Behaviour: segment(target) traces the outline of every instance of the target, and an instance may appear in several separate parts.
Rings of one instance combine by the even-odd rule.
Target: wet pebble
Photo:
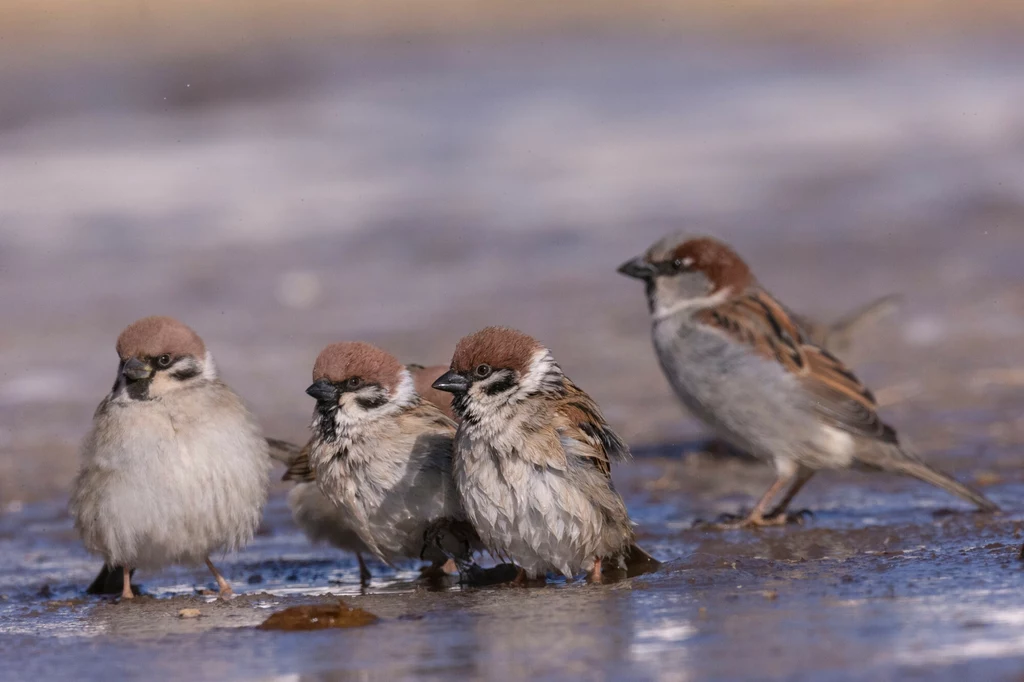
[[[306,605],[288,608],[273,614],[257,627],[264,630],[301,631],[340,628],[361,627],[375,623],[379,617],[362,609],[349,607],[342,601],[328,604]]]

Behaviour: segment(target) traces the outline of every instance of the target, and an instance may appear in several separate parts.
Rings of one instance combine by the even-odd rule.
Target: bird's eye
[[[676,258],[672,263],[674,270],[678,272],[684,270],[684,261],[680,258]]]
[[[158,367],[162,368],[166,368],[171,365],[172,359],[169,354],[163,354],[157,358],[156,363]]]
[[[348,379],[346,383],[349,389],[354,389],[361,387],[362,382],[361,378],[355,376]]]
[[[479,378],[486,378],[492,373],[492,369],[489,365],[485,364],[481,364],[476,367],[475,371],[475,375]]]

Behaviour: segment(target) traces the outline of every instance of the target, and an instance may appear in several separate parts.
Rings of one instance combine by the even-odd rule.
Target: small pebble
[[[201,611],[196,608],[184,608],[179,611],[178,615],[180,618],[187,619],[197,618],[201,616]]]

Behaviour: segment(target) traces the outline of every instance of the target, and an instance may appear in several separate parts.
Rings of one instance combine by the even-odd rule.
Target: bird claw
[[[803,525],[805,519],[813,518],[813,512],[807,508],[794,512],[773,514],[766,516],[756,516],[752,514],[733,514],[725,513],[720,515],[715,522],[708,522],[698,519],[693,524],[692,528],[707,530],[729,530],[778,526],[793,524]]]

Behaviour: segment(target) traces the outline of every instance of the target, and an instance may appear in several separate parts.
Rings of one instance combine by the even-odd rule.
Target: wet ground
[[[440,591],[415,584],[416,566],[393,570],[377,566],[371,588],[361,589],[354,559],[331,550],[311,548],[293,528],[280,495],[271,502],[263,532],[247,550],[217,562],[242,595],[226,603],[197,593],[215,587],[206,573],[179,569],[135,577],[146,595],[128,604],[82,595],[98,564],[78,546],[63,510],[54,504],[34,504],[0,522],[0,653],[3,679],[230,679],[402,679],[406,678],[673,679],[1015,679],[1024,664],[1024,609],[1020,599],[1023,564],[1018,558],[1024,520],[1016,510],[998,518],[978,515],[916,482],[880,477],[824,476],[810,485],[801,502],[817,511],[804,525],[760,531],[709,532],[688,527],[708,510],[736,508],[769,479],[766,471],[753,463],[716,461],[695,453],[682,458],[646,451],[635,465],[615,472],[640,527],[641,542],[665,562],[659,572],[608,585],[556,582],[544,588],[448,588]],[[380,622],[357,630],[281,633],[254,630],[272,612],[296,604],[329,602],[333,594],[380,617]],[[1019,477],[986,488],[994,499],[1012,508],[1024,489]],[[733,493],[708,492],[706,482],[717,480]],[[198,608],[199,618],[179,617],[184,608]]]
[[[0,115],[0,581],[0,678],[345,679],[428,677],[636,679],[1017,679],[1024,666],[1021,544],[1024,434],[1024,84],[1024,52],[1007,46],[849,53],[697,45],[586,43],[344,49],[276,61],[274,55],[213,64],[178,61],[159,66],[99,62],[4,77]],[[243,596],[224,604],[196,593],[211,582],[203,572],[181,569],[136,576],[148,597],[123,605],[81,595],[99,565],[79,545],[63,509],[79,440],[115,369],[113,339],[126,322],[157,312],[178,315],[202,333],[228,382],[245,396],[273,435],[300,440],[311,409],[303,390],[316,352],[328,342],[354,337],[382,344],[410,362],[445,363],[458,336],[494,322],[518,326],[544,341],[637,452],[637,462],[614,472],[646,547],[666,563],[660,572],[605,586],[556,583],[541,589],[423,589],[414,584],[416,566],[385,570],[363,595],[353,558],[307,544],[290,523],[281,485],[274,489],[263,532],[248,549],[219,563]],[[680,412],[652,359],[641,290],[613,270],[666,230],[710,231],[736,244],[768,287],[795,309],[828,318],[884,293],[904,296],[902,311],[860,338],[850,359],[885,404],[885,415],[933,461],[979,487],[1008,510],[999,518],[974,515],[944,494],[912,481],[852,474],[818,476],[796,502],[816,512],[805,525],[756,532],[691,530],[692,521],[748,506],[771,481],[764,466],[697,454],[700,427]],[[379,623],[352,631],[280,634],[253,630],[271,611],[333,594],[380,616]],[[181,609],[195,607],[200,618],[179,619]]]

